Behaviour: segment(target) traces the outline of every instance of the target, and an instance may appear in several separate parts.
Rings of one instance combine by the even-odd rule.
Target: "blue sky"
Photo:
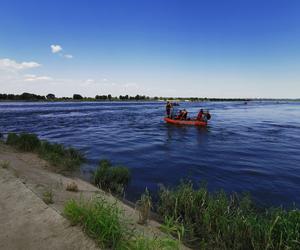
[[[86,96],[94,96],[98,94],[144,94],[152,96],[244,97],[284,97],[295,98],[300,97],[300,0],[226,0],[199,1],[169,0],[162,1],[124,0],[97,1],[87,0],[67,1],[0,0],[0,92],[21,93],[25,91],[41,94],[53,93],[59,96],[70,96],[74,93],[80,93]]]

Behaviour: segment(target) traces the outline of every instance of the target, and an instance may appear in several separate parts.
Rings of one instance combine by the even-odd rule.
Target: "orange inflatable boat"
[[[172,124],[181,125],[185,125],[202,126],[207,126],[207,122],[194,120],[177,120],[165,117],[165,119],[164,117],[165,122]]]

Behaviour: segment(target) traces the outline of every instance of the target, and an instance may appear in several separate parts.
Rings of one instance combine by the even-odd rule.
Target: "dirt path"
[[[20,153],[5,145],[0,143],[0,162],[8,161],[10,166],[6,169],[0,168],[0,249],[96,249],[94,241],[86,237],[79,227],[71,227],[66,219],[62,216],[64,205],[69,199],[89,199],[95,196],[101,196],[112,202],[117,201],[114,197],[98,189],[92,185],[78,178],[72,177],[67,177],[54,172],[53,167],[36,155],[31,153]],[[142,233],[148,236],[158,236],[163,234],[159,229],[160,224],[155,221],[150,221],[147,226],[137,224],[139,212],[121,202],[117,202],[124,212],[126,217],[132,221],[132,226],[138,229]],[[44,192],[50,190],[53,194],[53,199],[54,203],[50,205],[46,205],[42,200]],[[67,184],[74,181],[77,184],[79,191],[78,193],[66,191]]]

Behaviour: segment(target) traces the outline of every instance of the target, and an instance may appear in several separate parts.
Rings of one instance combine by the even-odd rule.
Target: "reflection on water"
[[[48,140],[74,146],[84,151],[88,159],[88,163],[82,167],[84,173],[91,171],[101,158],[111,159],[114,163],[126,165],[131,168],[133,176],[132,181],[127,191],[127,198],[136,199],[146,186],[151,190],[156,190],[159,183],[167,185],[174,185],[182,178],[189,177],[196,182],[206,181],[210,190],[221,188],[228,192],[248,191],[260,203],[270,205],[286,204],[291,205],[293,201],[300,205],[300,151],[300,103],[250,102],[246,105],[237,102],[199,103],[182,103],[181,107],[187,109],[191,115],[196,115],[200,108],[209,109],[212,115],[211,124],[206,128],[202,128],[164,124],[163,119],[164,107],[162,103],[104,103],[94,102],[84,103],[0,103],[0,132],[33,132]]]

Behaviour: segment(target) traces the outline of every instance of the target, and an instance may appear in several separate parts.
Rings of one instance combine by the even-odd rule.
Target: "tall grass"
[[[128,168],[121,166],[112,166],[111,162],[107,160],[100,160],[99,165],[95,171],[93,176],[94,180],[94,184],[98,186],[100,188],[107,191],[118,194],[122,194],[124,191],[125,186],[129,183],[130,179],[130,173]]]
[[[168,221],[169,226],[165,228],[174,228],[178,230],[181,225],[184,229],[183,239],[188,245],[202,249],[300,249],[300,211],[295,209],[290,211],[286,211],[280,208],[274,209],[267,209],[263,212],[256,210],[248,196],[240,198],[235,195],[229,197],[222,191],[212,194],[208,193],[206,188],[203,186],[195,190],[191,182],[182,182],[177,188],[169,190],[165,188],[161,188],[159,194],[158,213]]]
[[[58,167],[62,170],[73,170],[77,169],[84,160],[85,160],[83,154],[73,148],[67,148],[60,144],[52,144],[46,141],[41,141],[35,134],[31,134],[23,133],[19,135],[14,133],[9,133],[7,139],[5,143],[12,146],[19,150],[26,152],[35,152],[39,154],[41,158],[45,159],[49,162],[54,166]]]
[[[18,149],[22,151],[29,152],[35,151],[36,150],[40,147],[41,143],[37,136],[34,134],[21,133],[20,135],[14,134],[16,133],[12,133],[8,135],[6,143],[9,145],[15,146]]]
[[[141,197],[136,203],[137,208],[139,212],[139,219],[138,223],[143,225],[146,224],[147,224],[150,214],[152,206],[152,199],[150,194],[147,188],[146,188],[145,192],[141,195]]]
[[[103,198],[98,197],[87,202],[82,200],[79,202],[72,200],[66,203],[64,210],[65,216],[70,220],[73,225],[80,225],[88,236],[96,240],[97,244],[103,249],[129,249],[135,250],[170,249],[178,249],[178,243],[171,239],[165,238],[163,239],[159,238],[151,239],[139,234],[133,229],[129,227],[129,221],[124,220],[123,213],[115,203],[111,204]]]
[[[100,246],[104,248],[119,248],[123,241],[125,241],[127,236],[127,228],[120,222],[121,212],[115,204],[111,205],[103,199],[98,198],[100,199],[92,201],[86,203],[82,201],[78,203],[76,201],[72,200],[67,203],[63,212],[73,225],[80,224],[85,232],[91,237],[95,239]]]
[[[64,170],[68,170],[71,171],[77,169],[80,165],[85,160],[83,154],[73,148],[67,148],[60,144],[52,144],[46,141],[43,141],[38,151],[40,157],[48,161],[53,165],[59,167],[63,167]]]
[[[15,133],[9,133],[6,140],[6,144],[14,146],[17,146],[19,140],[19,136]]]

